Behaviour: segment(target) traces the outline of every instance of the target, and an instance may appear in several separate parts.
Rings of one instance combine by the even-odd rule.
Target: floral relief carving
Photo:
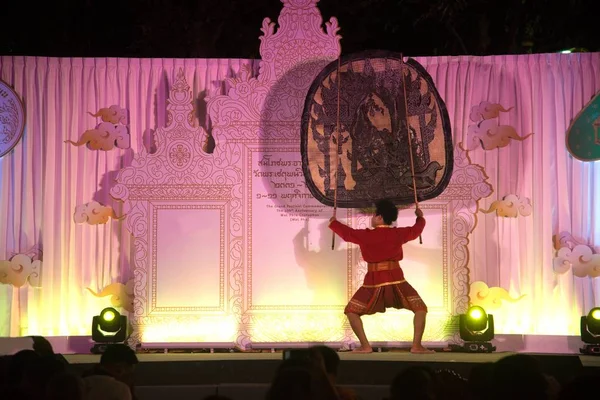
[[[169,153],[170,162],[176,166],[179,169],[185,168],[191,159],[191,151],[187,146],[182,143],[178,143],[171,147]]]

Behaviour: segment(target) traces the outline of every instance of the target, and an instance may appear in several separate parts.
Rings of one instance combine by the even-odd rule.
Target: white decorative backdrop
[[[353,340],[341,310],[362,279],[365,267],[356,248],[340,242],[332,252],[326,223],[332,211],[314,200],[304,185],[300,161],[300,117],[305,95],[314,76],[341,53],[336,19],[323,22],[314,0],[284,0],[278,28],[267,18],[262,25],[261,60],[163,60],[0,57],[0,77],[22,96],[27,113],[24,137],[0,162],[0,213],[4,216],[0,231],[0,335],[88,335],[92,316],[111,303],[129,312],[136,329],[135,340],[147,342],[191,341],[234,342],[243,347],[259,342],[348,341]],[[565,133],[571,120],[600,88],[600,53],[475,57],[439,57],[415,58],[428,70],[449,110],[455,145],[455,171],[450,185],[440,197],[422,204],[428,221],[423,245],[412,243],[406,247],[405,273],[431,307],[425,340],[448,339],[450,317],[472,303],[483,305],[495,315],[498,333],[578,335],[578,317],[597,304],[599,285],[593,269],[599,249],[600,165],[573,160],[565,146]],[[367,333],[376,341],[404,341],[412,335],[409,313],[400,311],[366,318]],[[365,227],[369,220],[357,210],[346,210],[342,219],[356,227]],[[587,246],[591,261],[583,266],[566,249]],[[399,224],[412,224],[412,210],[402,211]],[[563,231],[576,242],[552,238]]]

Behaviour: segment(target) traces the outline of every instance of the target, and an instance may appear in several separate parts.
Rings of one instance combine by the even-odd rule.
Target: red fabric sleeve
[[[401,233],[404,237],[404,241],[405,243],[409,241],[414,240],[420,236],[424,229],[426,222],[423,217],[417,217],[415,224],[411,227],[407,227],[401,228],[403,233]]]
[[[357,230],[349,227],[336,220],[333,221],[329,223],[329,227],[332,231],[339,235],[344,241],[354,243],[360,245],[364,230]]]

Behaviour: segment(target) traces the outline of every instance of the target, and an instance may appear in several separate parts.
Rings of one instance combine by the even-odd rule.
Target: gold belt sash
[[[383,262],[368,263],[368,271],[371,272],[390,270],[395,269],[400,267],[398,261],[381,261]]]

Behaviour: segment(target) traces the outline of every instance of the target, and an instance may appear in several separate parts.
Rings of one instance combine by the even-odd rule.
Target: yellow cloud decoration
[[[578,241],[568,232],[563,231],[553,236],[553,241],[554,249],[558,251],[559,250],[564,247],[572,248],[577,245],[582,243]]]
[[[122,308],[129,312],[134,312],[133,302],[134,298],[134,293],[133,289],[135,280],[131,279],[125,283],[127,284],[117,283],[113,283],[105,287],[99,292],[97,293],[88,287],[87,290],[96,297],[101,298],[111,296],[110,301],[112,306],[116,308]]]
[[[481,120],[485,120],[499,117],[500,112],[509,112],[513,107],[506,109],[501,105],[496,103],[491,103],[487,101],[482,101],[479,105],[473,106],[470,113],[470,119],[474,122],[478,122]]]
[[[557,251],[556,255],[553,261],[553,268],[555,273],[560,274],[565,274],[571,269],[576,277],[596,277],[600,276],[600,254],[595,254],[592,248],[575,240],[570,233],[566,232],[553,236],[554,246]]]
[[[471,282],[469,295],[470,299],[470,304],[474,306],[479,306],[483,308],[487,311],[490,310],[499,309],[502,305],[504,300],[513,303],[514,303],[522,299],[526,295],[522,295],[517,298],[512,298],[506,289],[499,287],[489,287],[485,282],[477,281],[472,283]]]
[[[513,107],[506,109],[500,104],[483,101],[481,103],[471,108],[470,116],[470,120],[476,123],[468,127],[466,144],[462,144],[466,150],[471,151],[480,146],[485,150],[492,150],[498,148],[506,147],[511,140],[523,141],[534,133],[530,133],[524,136],[520,136],[514,127],[507,125],[500,125],[497,119],[501,112],[509,112]]]
[[[77,142],[70,140],[65,140],[65,143],[70,143],[75,146],[87,145],[90,150],[98,150],[109,151],[116,147],[123,149],[129,148],[131,144],[130,135],[126,126],[114,124],[107,122],[102,122],[93,129],[87,130],[82,134]]]
[[[104,224],[108,222],[109,218],[119,220],[123,219],[125,215],[118,217],[112,207],[103,205],[95,201],[93,201],[82,205],[76,206],[73,217],[75,223],[87,223],[91,225]]]
[[[112,105],[107,108],[100,108],[96,114],[89,112],[87,113],[94,117],[99,117],[105,122],[109,122],[113,124],[119,123],[127,126],[128,122],[127,109],[121,107],[117,105]]]
[[[0,283],[5,284],[9,284],[15,287],[23,287],[28,281],[31,287],[40,287],[40,273],[42,262],[38,259],[34,260],[29,255],[23,254],[17,254],[10,259],[0,261]]]
[[[515,218],[520,214],[522,216],[529,216],[532,212],[532,208],[529,197],[521,199],[516,195],[511,194],[506,196],[501,200],[494,201],[490,206],[488,210],[482,209],[478,210],[487,214],[494,212],[496,212],[497,216]]]
[[[480,145],[485,150],[492,150],[498,148],[506,147],[510,142],[511,140],[523,141],[534,133],[530,133],[524,136],[520,136],[514,127],[507,125],[499,125],[496,120],[484,120],[468,127],[466,149],[470,151],[475,149]]]
[[[567,248],[563,248],[559,250],[553,262],[554,271],[559,274],[564,274],[570,269],[572,269],[575,276],[580,277],[596,277],[600,276],[600,254],[594,254],[590,247],[583,245],[579,245],[571,249]]]

